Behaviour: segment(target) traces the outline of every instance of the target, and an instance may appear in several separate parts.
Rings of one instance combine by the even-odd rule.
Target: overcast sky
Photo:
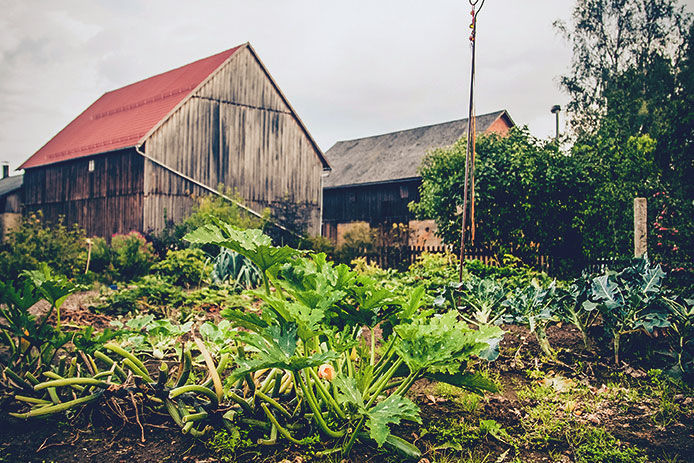
[[[103,93],[248,41],[254,48],[323,150],[329,149],[334,142],[467,117],[470,58],[469,36],[470,8],[467,0],[355,0],[338,2],[321,0],[225,0],[221,1],[135,0],[0,0],[0,161],[9,161],[13,170]],[[478,113],[507,109],[517,124],[527,125],[535,136],[548,137],[555,131],[550,106],[568,101],[557,85],[557,77],[568,70],[571,49],[552,29],[554,19],[568,19],[575,2],[567,0],[488,0],[478,19],[476,102]]]

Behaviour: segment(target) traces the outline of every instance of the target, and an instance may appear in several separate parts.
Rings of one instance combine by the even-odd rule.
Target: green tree
[[[574,159],[560,151],[557,144],[532,137],[526,128],[513,128],[505,138],[494,135],[481,137],[477,143],[476,172],[476,210],[477,241],[497,249],[525,255],[536,253],[538,244],[541,251],[562,256],[574,256],[581,251],[580,238],[574,227],[576,210],[585,192],[585,182]],[[462,197],[466,143],[462,139],[451,148],[434,150],[427,155],[420,170],[423,179],[420,202],[409,205],[419,218],[432,218],[436,221],[439,234],[447,244],[458,244],[461,219],[456,207],[462,203]]]
[[[568,109],[572,117],[572,124],[578,133],[595,130],[605,112],[609,89],[612,83],[630,69],[644,75],[655,67],[657,75],[660,71],[658,62],[665,60],[671,68],[677,67],[685,55],[685,48],[691,16],[677,0],[578,0],[574,9],[570,25],[560,21],[554,23],[556,29],[572,44],[573,54],[570,74],[561,77],[561,85],[571,97]]]
[[[577,212],[576,223],[579,233],[582,238],[583,254],[588,258],[629,256],[633,251],[633,199],[638,196],[649,196],[661,188],[658,171],[655,167],[655,142],[649,135],[633,136],[624,141],[622,138],[614,136],[614,128],[606,125],[596,134],[577,141],[572,150],[572,156],[580,167],[580,171],[589,188],[590,194],[586,194]]]

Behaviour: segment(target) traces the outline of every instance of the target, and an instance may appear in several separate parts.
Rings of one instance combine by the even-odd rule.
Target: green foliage
[[[575,220],[582,238],[583,254],[589,259],[600,257],[630,255],[633,251],[633,198],[649,196],[659,188],[659,177],[654,158],[655,141],[649,135],[633,136],[623,139],[610,134],[609,128],[604,128],[600,133],[578,140],[572,149],[572,157],[580,163],[582,175],[591,186],[591,194],[586,196]]]
[[[500,328],[492,326],[485,326],[477,330],[470,329],[465,323],[458,320],[458,315],[456,311],[450,311],[442,315],[417,318],[410,324],[396,326],[395,331],[402,340],[396,346],[397,352],[412,371],[417,372],[424,370],[453,374],[457,373],[461,361],[482,354],[494,341],[502,336],[503,332]]]
[[[130,281],[146,274],[154,263],[156,259],[153,247],[140,233],[134,231],[124,235],[114,235],[111,240],[111,262],[117,279],[121,281]]]
[[[264,209],[261,219],[245,211],[239,204],[244,204],[243,198],[232,190],[220,184],[217,189],[228,197],[234,199],[235,203],[216,195],[204,195],[194,198],[195,202],[192,212],[183,222],[175,224],[165,219],[166,226],[161,232],[147,237],[151,240],[158,255],[164,258],[168,250],[178,250],[189,246],[183,239],[186,234],[204,225],[215,223],[220,220],[243,229],[250,228],[265,228],[271,213],[269,209]],[[212,255],[216,255],[219,250],[213,247],[205,250]]]
[[[595,462],[612,463],[647,463],[648,459],[639,449],[627,446],[603,429],[599,428],[588,428],[581,436],[582,443],[576,448],[574,452],[577,463],[591,463]]]
[[[504,317],[506,322],[514,322],[528,326],[530,332],[534,334],[543,352],[548,358],[556,360],[556,353],[551,347],[545,330],[549,324],[557,320],[554,308],[556,300],[556,287],[554,282],[543,288],[537,281],[533,281],[528,287],[516,289],[504,303],[508,308],[508,314]]]
[[[527,129],[513,128],[505,138],[495,135],[480,137],[478,141],[475,171],[476,181],[476,216],[477,236],[481,239],[480,243],[502,254],[512,246],[511,251],[521,257],[527,256],[529,260],[537,254],[538,246],[541,252],[556,255],[571,255],[580,242],[572,223],[585,188],[583,177],[573,157],[562,154],[555,142],[544,142],[531,136]],[[409,205],[419,218],[432,218],[436,221],[438,233],[446,243],[458,246],[461,216],[457,214],[457,207],[462,204],[462,198],[466,144],[463,139],[450,148],[434,150],[427,154],[420,168],[422,179],[420,202]],[[545,228],[540,224],[552,224]]]
[[[0,324],[1,342],[7,347],[8,355],[2,362],[7,366],[3,379],[9,377],[19,388],[27,388],[27,383],[23,376],[27,373],[36,372],[44,363],[51,363],[60,349],[71,340],[71,335],[62,332],[60,320],[60,308],[67,296],[76,291],[77,287],[68,281],[62,276],[54,274],[44,262],[38,270],[26,271],[17,282],[0,282],[0,314],[3,320]],[[32,315],[28,309],[42,299],[47,301],[50,305],[49,309],[39,317]],[[53,313],[57,314],[55,327],[47,322]],[[9,386],[8,382],[3,386]]]
[[[408,270],[406,280],[407,283],[416,285],[423,284],[427,290],[437,289],[458,278],[458,259],[451,253],[435,253],[423,252],[417,259]]]
[[[400,424],[401,420],[407,420],[416,422],[421,424],[421,419],[419,416],[419,409],[413,402],[406,398],[393,393],[392,395],[380,402],[366,413],[368,417],[367,424],[370,430],[370,435],[379,445],[383,445],[390,433],[389,424]]]
[[[364,256],[368,258],[373,257],[376,251],[376,236],[375,231],[366,223],[358,223],[353,225],[343,234],[343,241],[338,248],[336,252],[337,256],[337,260],[344,263],[349,262],[358,257]]]
[[[112,321],[112,325],[121,331],[120,340],[120,345],[134,352],[143,352],[151,355],[156,359],[162,360],[169,354],[176,352],[180,355],[179,338],[190,332],[193,322],[187,322],[183,324],[176,324],[167,319],[155,319],[155,315],[149,314],[135,317],[128,320],[124,323],[118,320]]]
[[[172,284],[166,279],[158,275],[146,275],[126,287],[115,290],[106,289],[102,294],[99,302],[93,307],[98,311],[113,315],[120,315],[135,311],[149,311],[160,314],[165,313],[166,309],[181,306],[186,298],[181,288]]]
[[[657,309],[653,302],[659,297],[664,274],[659,265],[651,265],[647,258],[636,259],[632,265],[617,273],[609,272],[593,279],[591,285],[591,300],[598,302],[598,309],[601,313],[605,327],[612,335],[614,347],[615,363],[619,362],[620,341],[622,336],[642,329],[648,332],[652,332],[654,328],[668,327],[667,314]]]
[[[250,214],[236,204],[216,195],[205,195],[196,198],[196,204],[191,215],[184,222],[184,228],[187,233],[203,226],[221,221],[243,229],[258,228],[262,228],[267,221],[267,218],[259,218]],[[244,200],[240,196],[224,186],[220,186],[219,191],[232,198],[239,204],[243,204]],[[268,218],[271,211],[265,210],[263,215]],[[186,234],[184,232],[181,237]]]
[[[210,270],[210,265],[209,260],[205,254],[201,249],[193,248],[192,249],[172,250],[168,251],[165,259],[153,265],[151,269],[154,273],[163,277],[176,286],[181,286],[189,288],[197,286],[208,277]]]
[[[217,284],[229,283],[236,287],[244,289],[250,289],[258,287],[262,281],[262,277],[258,269],[249,259],[238,253],[232,250],[226,249],[221,249],[218,255],[213,261],[212,278],[213,282]]]
[[[329,238],[322,236],[310,236],[305,239],[302,244],[301,248],[304,249],[310,250],[315,253],[324,253],[332,260],[334,260],[336,256],[336,247]]]
[[[215,456],[220,462],[227,463],[235,463],[237,460],[236,453],[244,448],[251,447],[254,443],[247,437],[248,431],[231,425],[226,429],[217,431],[207,440],[206,445],[210,450],[214,452]]]
[[[680,61],[684,52],[691,18],[677,0],[660,0],[656,2],[647,2],[643,0],[622,0],[618,2],[603,0],[579,0],[574,8],[571,26],[559,21],[555,22],[555,26],[573,46],[573,55],[570,74],[561,77],[561,85],[569,93],[571,100],[568,108],[574,117],[574,129],[585,131],[595,127],[607,105],[614,83],[631,70],[638,71],[630,80],[639,87],[639,73],[649,71],[652,79],[658,76],[658,64],[674,64]],[[627,120],[645,109],[640,108],[641,101],[633,101],[631,111],[621,111],[620,117]],[[648,102],[652,90],[646,93],[642,87],[638,93]],[[655,112],[660,108],[647,108]],[[667,85],[667,79],[661,85]]]
[[[663,263],[669,272],[676,268],[688,282],[671,281],[680,287],[693,284],[691,264],[694,254],[690,239],[694,234],[691,218],[694,166],[691,162],[693,126],[691,112],[694,84],[692,60],[694,49],[694,31],[691,14],[678,0],[624,0],[617,2],[602,0],[581,0],[575,6],[571,25],[556,24],[573,46],[574,53],[570,74],[561,78],[562,85],[571,97],[569,108],[577,139],[571,151],[581,166],[591,191],[576,223],[584,240],[584,252],[590,258],[631,254],[631,202],[635,196],[649,197],[649,220],[653,227],[649,234],[649,251],[654,260]]]
[[[568,290],[559,289],[559,295],[560,301],[558,309],[558,314],[561,319],[574,325],[581,333],[585,349],[592,348],[589,336],[590,329],[597,321],[601,312],[597,308],[597,303],[590,299],[592,292],[592,276],[584,271],[582,276],[574,280]]]
[[[450,307],[455,308],[460,312],[462,317],[466,322],[479,326],[498,323],[505,312],[507,307],[502,303],[506,300],[509,290],[495,280],[472,277],[460,283],[451,283],[443,287],[434,302],[436,306],[443,307],[448,303]]]
[[[524,288],[531,284],[534,279],[544,285],[551,283],[552,279],[546,273],[537,271],[522,263],[520,259],[510,254],[506,254],[502,257],[500,266],[491,265],[487,265],[478,260],[467,260],[465,264],[465,270],[470,274],[482,279],[491,278],[503,283],[507,287],[511,290],[519,288]]]
[[[41,263],[45,263],[57,272],[70,278],[74,278],[83,274],[85,269],[87,253],[87,244],[84,232],[77,226],[68,226],[62,217],[54,224],[44,222],[42,213],[38,212],[22,218],[17,228],[7,235],[7,239],[4,243],[0,243],[0,280],[9,281],[16,280],[24,270],[33,270],[38,269]]]
[[[694,375],[694,299],[678,298],[670,298],[664,297],[663,300],[669,311],[669,316],[670,330],[668,330],[668,339],[676,361],[672,371],[675,376],[683,376],[687,379],[691,380]]]

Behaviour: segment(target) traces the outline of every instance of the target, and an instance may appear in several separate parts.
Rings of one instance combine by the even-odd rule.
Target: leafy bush
[[[307,237],[302,244],[302,248],[305,249],[310,250],[316,253],[324,253],[332,260],[334,260],[336,256],[336,248],[332,241],[326,237],[321,236]]]
[[[465,269],[471,274],[481,278],[492,278],[503,281],[510,289],[523,288],[532,284],[533,279],[544,285],[549,284],[553,279],[543,272],[539,272],[524,264],[521,260],[514,256],[506,253],[502,258],[502,266],[487,265],[478,260],[466,260]]]
[[[109,281],[114,277],[114,269],[112,263],[112,254],[110,246],[104,238],[98,237],[93,237],[91,240],[92,246],[89,266],[90,270],[100,275],[104,280]]]
[[[15,281],[24,270],[37,270],[41,263],[45,263],[57,273],[73,278],[84,274],[87,254],[87,245],[84,231],[76,225],[69,227],[65,224],[63,216],[54,224],[44,222],[41,211],[22,218],[18,227],[8,234],[6,242],[0,244],[0,278],[5,281]]]
[[[190,246],[182,237],[203,225],[214,223],[219,220],[244,229],[249,228],[265,228],[271,215],[271,211],[268,207],[262,213],[262,219],[249,213],[237,204],[244,204],[244,199],[230,188],[220,184],[217,190],[233,199],[236,203],[230,201],[220,196],[214,195],[203,195],[194,198],[195,202],[191,215],[177,225],[165,218],[166,226],[161,232],[147,235],[148,240],[151,241],[157,254],[164,259],[169,250],[179,250]],[[215,256],[218,252],[218,248],[212,247],[205,250],[210,254]]]
[[[211,268],[210,262],[206,255],[201,249],[193,248],[178,250],[169,250],[165,259],[153,265],[151,269],[154,273],[165,278],[174,285],[187,287],[188,288],[197,286],[209,276]]]
[[[142,235],[134,231],[124,235],[113,235],[111,242],[111,247],[112,265],[118,279],[122,281],[130,281],[147,273],[156,260],[156,256],[153,247]]]
[[[544,354],[552,360],[556,360],[557,354],[551,346],[547,337],[546,330],[550,323],[558,321],[555,309],[555,305],[557,301],[555,282],[543,288],[535,279],[531,284],[524,288],[517,288],[504,303],[509,309],[504,317],[504,321],[525,325],[536,338]]]
[[[668,331],[668,338],[672,351],[672,355],[675,359],[674,366],[670,372],[672,375],[683,377],[687,380],[694,378],[694,298],[689,299],[680,297],[663,297],[664,302],[669,311],[669,318],[670,328]]]
[[[343,243],[338,247],[337,254],[339,261],[345,263],[349,262],[355,258],[360,256],[373,257],[376,251],[375,240],[375,232],[367,223],[356,223],[343,235]]]
[[[451,308],[457,308],[466,322],[479,326],[500,323],[508,307],[504,303],[510,291],[495,279],[480,279],[476,277],[471,277],[460,283],[450,283],[441,289],[438,296],[433,303],[442,308],[447,302]]]
[[[185,296],[181,288],[173,285],[170,281],[159,275],[146,275],[129,286],[122,289],[112,290],[108,289],[101,295],[100,300],[94,307],[95,310],[113,315],[120,315],[135,311],[147,311],[161,314],[168,308],[180,307],[185,300]]]
[[[451,282],[458,280],[458,259],[451,253],[433,253],[423,252],[410,267],[405,278],[410,283],[416,285],[424,285],[427,290],[436,290],[447,285]]]

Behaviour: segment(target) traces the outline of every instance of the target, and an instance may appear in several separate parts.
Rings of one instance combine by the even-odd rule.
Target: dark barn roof
[[[21,188],[23,184],[23,175],[17,175],[0,179],[0,197],[4,196],[13,192]]]
[[[325,153],[333,171],[324,179],[324,188],[331,188],[362,184],[377,183],[419,177],[418,169],[426,153],[432,149],[451,146],[467,133],[468,118],[459,120],[363,138],[338,142]],[[514,125],[506,110],[477,116],[476,121],[476,132],[480,134],[486,132],[494,122],[504,116],[510,125]]]

